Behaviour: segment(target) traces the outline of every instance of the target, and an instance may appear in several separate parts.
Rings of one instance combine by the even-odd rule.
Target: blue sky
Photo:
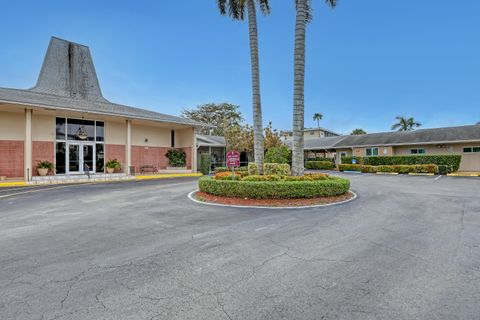
[[[316,126],[311,116],[317,111],[325,115],[321,125],[345,134],[357,127],[370,131],[389,131],[396,115],[412,116],[427,127],[473,124],[480,119],[480,0],[424,0],[420,1],[340,0],[336,10],[329,9],[322,0],[314,0],[314,19],[308,28],[307,43],[306,108],[306,126]],[[28,88],[34,85],[51,35],[90,46],[104,95],[112,101],[178,115],[183,108],[191,108],[201,103],[226,101],[240,105],[245,118],[251,123],[251,98],[250,67],[247,24],[219,16],[215,0],[152,1],[17,1],[2,2],[2,27],[0,31],[0,87]],[[265,122],[271,121],[279,129],[291,129],[292,100],[294,15],[293,0],[271,0],[272,12],[269,17],[259,17],[263,109]]]

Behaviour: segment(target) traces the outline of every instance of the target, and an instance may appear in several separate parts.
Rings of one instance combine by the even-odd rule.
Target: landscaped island
[[[288,206],[301,206],[327,204],[348,200],[354,196],[350,191],[350,180],[322,173],[308,174],[299,177],[290,175],[290,169],[288,164],[265,164],[264,175],[259,175],[254,164],[250,164],[248,168],[239,168],[234,175],[225,168],[218,168],[214,177],[204,177],[199,180],[199,191],[194,197],[198,200],[209,202],[237,205]]]

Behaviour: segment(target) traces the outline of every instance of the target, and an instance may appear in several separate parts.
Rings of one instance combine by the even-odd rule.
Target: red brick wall
[[[0,140],[0,175],[10,177],[24,177],[24,142],[22,141]]]
[[[54,163],[54,142],[34,141],[32,143],[32,168],[33,172],[31,173],[35,176],[38,175],[36,168],[38,163],[39,162],[47,160],[48,161]]]
[[[187,169],[192,169],[192,148],[190,147],[183,147],[185,148],[181,148],[186,154],[186,161]]]
[[[132,146],[132,166],[136,166],[135,167],[136,172],[140,172],[140,167],[146,165],[150,165],[154,166],[158,169],[165,169],[168,165],[168,160],[165,156],[165,153],[171,148],[165,147],[152,147],[136,146]]]
[[[106,144],[105,147],[105,162],[109,161],[110,160],[116,159],[121,163],[122,167],[123,168],[124,168],[126,164],[125,155],[125,145],[110,144]]]

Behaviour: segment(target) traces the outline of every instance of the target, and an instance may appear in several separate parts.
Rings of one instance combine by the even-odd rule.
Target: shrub
[[[164,155],[167,157],[169,161],[169,165],[173,167],[181,167],[185,166],[186,162],[186,153],[182,150],[175,149],[171,149]]]
[[[44,161],[42,161],[37,164],[37,168],[40,169],[44,169],[53,170],[54,168],[54,164],[46,160]]]
[[[335,165],[330,161],[306,161],[305,163],[305,167],[306,169],[317,170],[331,170],[335,168]]]
[[[264,199],[283,199],[306,198],[333,196],[340,195],[348,192],[350,185],[350,181],[346,179],[335,177],[328,177],[328,179],[312,181],[244,181],[216,180],[210,177],[203,177],[199,179],[199,189],[204,192],[218,196],[247,198]]]
[[[352,159],[357,160],[357,164],[374,165],[374,166],[385,165],[414,165],[429,164],[442,165],[449,166],[452,171],[458,171],[460,164],[462,155],[407,155],[405,156],[385,156],[363,157],[342,157],[342,163],[347,164],[351,164]]]
[[[433,164],[421,165],[385,165],[373,166],[369,165],[347,164],[341,164],[339,167],[340,171],[358,171],[366,173],[384,172],[387,173],[398,173],[402,174],[415,173],[434,173],[438,172],[438,166]]]
[[[247,170],[249,175],[258,175],[259,173],[258,167],[256,163],[248,163],[248,165]]]
[[[216,167],[214,170],[215,175],[216,173],[225,172],[232,172],[230,171],[232,170],[227,167]]]
[[[206,175],[210,173],[211,160],[210,155],[206,154],[201,154],[200,161],[200,170],[202,174]]]
[[[451,172],[452,172],[452,170],[450,166],[446,165],[438,165],[438,174],[445,175]]]
[[[307,158],[306,160],[307,162],[312,161],[328,161],[334,163],[334,158],[322,157],[317,157],[315,158]]]
[[[273,147],[267,150],[264,161],[266,162],[264,163],[276,163],[287,164],[290,162],[291,156],[291,152],[287,146],[281,146],[277,147]]]
[[[230,167],[217,167],[214,169],[214,173],[227,172],[231,172],[232,170],[232,168]],[[245,166],[241,167],[237,167],[235,168],[235,172],[247,172],[247,167]]]
[[[111,160],[110,160],[105,163],[105,167],[107,168],[116,169],[120,170],[121,169],[121,165],[119,161],[117,159],[113,159]]]
[[[372,173],[376,172],[375,169],[375,167],[371,166],[355,164],[340,164],[339,166],[339,170],[342,171],[356,171],[366,173]]]
[[[290,175],[291,173],[289,164],[269,163],[265,163],[264,166],[264,174],[267,175]]]
[[[232,172],[222,172],[214,174],[214,178],[216,180],[233,180],[232,177]],[[240,180],[244,175],[244,173],[240,172],[235,172],[234,177],[235,175],[235,180]]]
[[[303,176],[285,176],[284,179],[286,181],[310,181],[325,180],[329,179],[329,175],[325,174],[307,174]]]
[[[282,180],[282,177],[278,175],[250,175],[242,178],[242,181],[278,181]]]

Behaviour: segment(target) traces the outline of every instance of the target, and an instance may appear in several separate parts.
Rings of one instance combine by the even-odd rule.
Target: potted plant
[[[116,169],[120,170],[121,169],[121,165],[119,161],[117,159],[114,159],[107,161],[105,164],[106,169],[107,173],[113,173]]]
[[[183,150],[171,149],[164,155],[168,158],[170,167],[179,168],[185,168],[186,164],[186,154]]]
[[[44,161],[40,161],[37,165],[37,171],[40,176],[46,176],[49,172],[51,169],[53,172],[54,167],[54,164],[46,160]]]

